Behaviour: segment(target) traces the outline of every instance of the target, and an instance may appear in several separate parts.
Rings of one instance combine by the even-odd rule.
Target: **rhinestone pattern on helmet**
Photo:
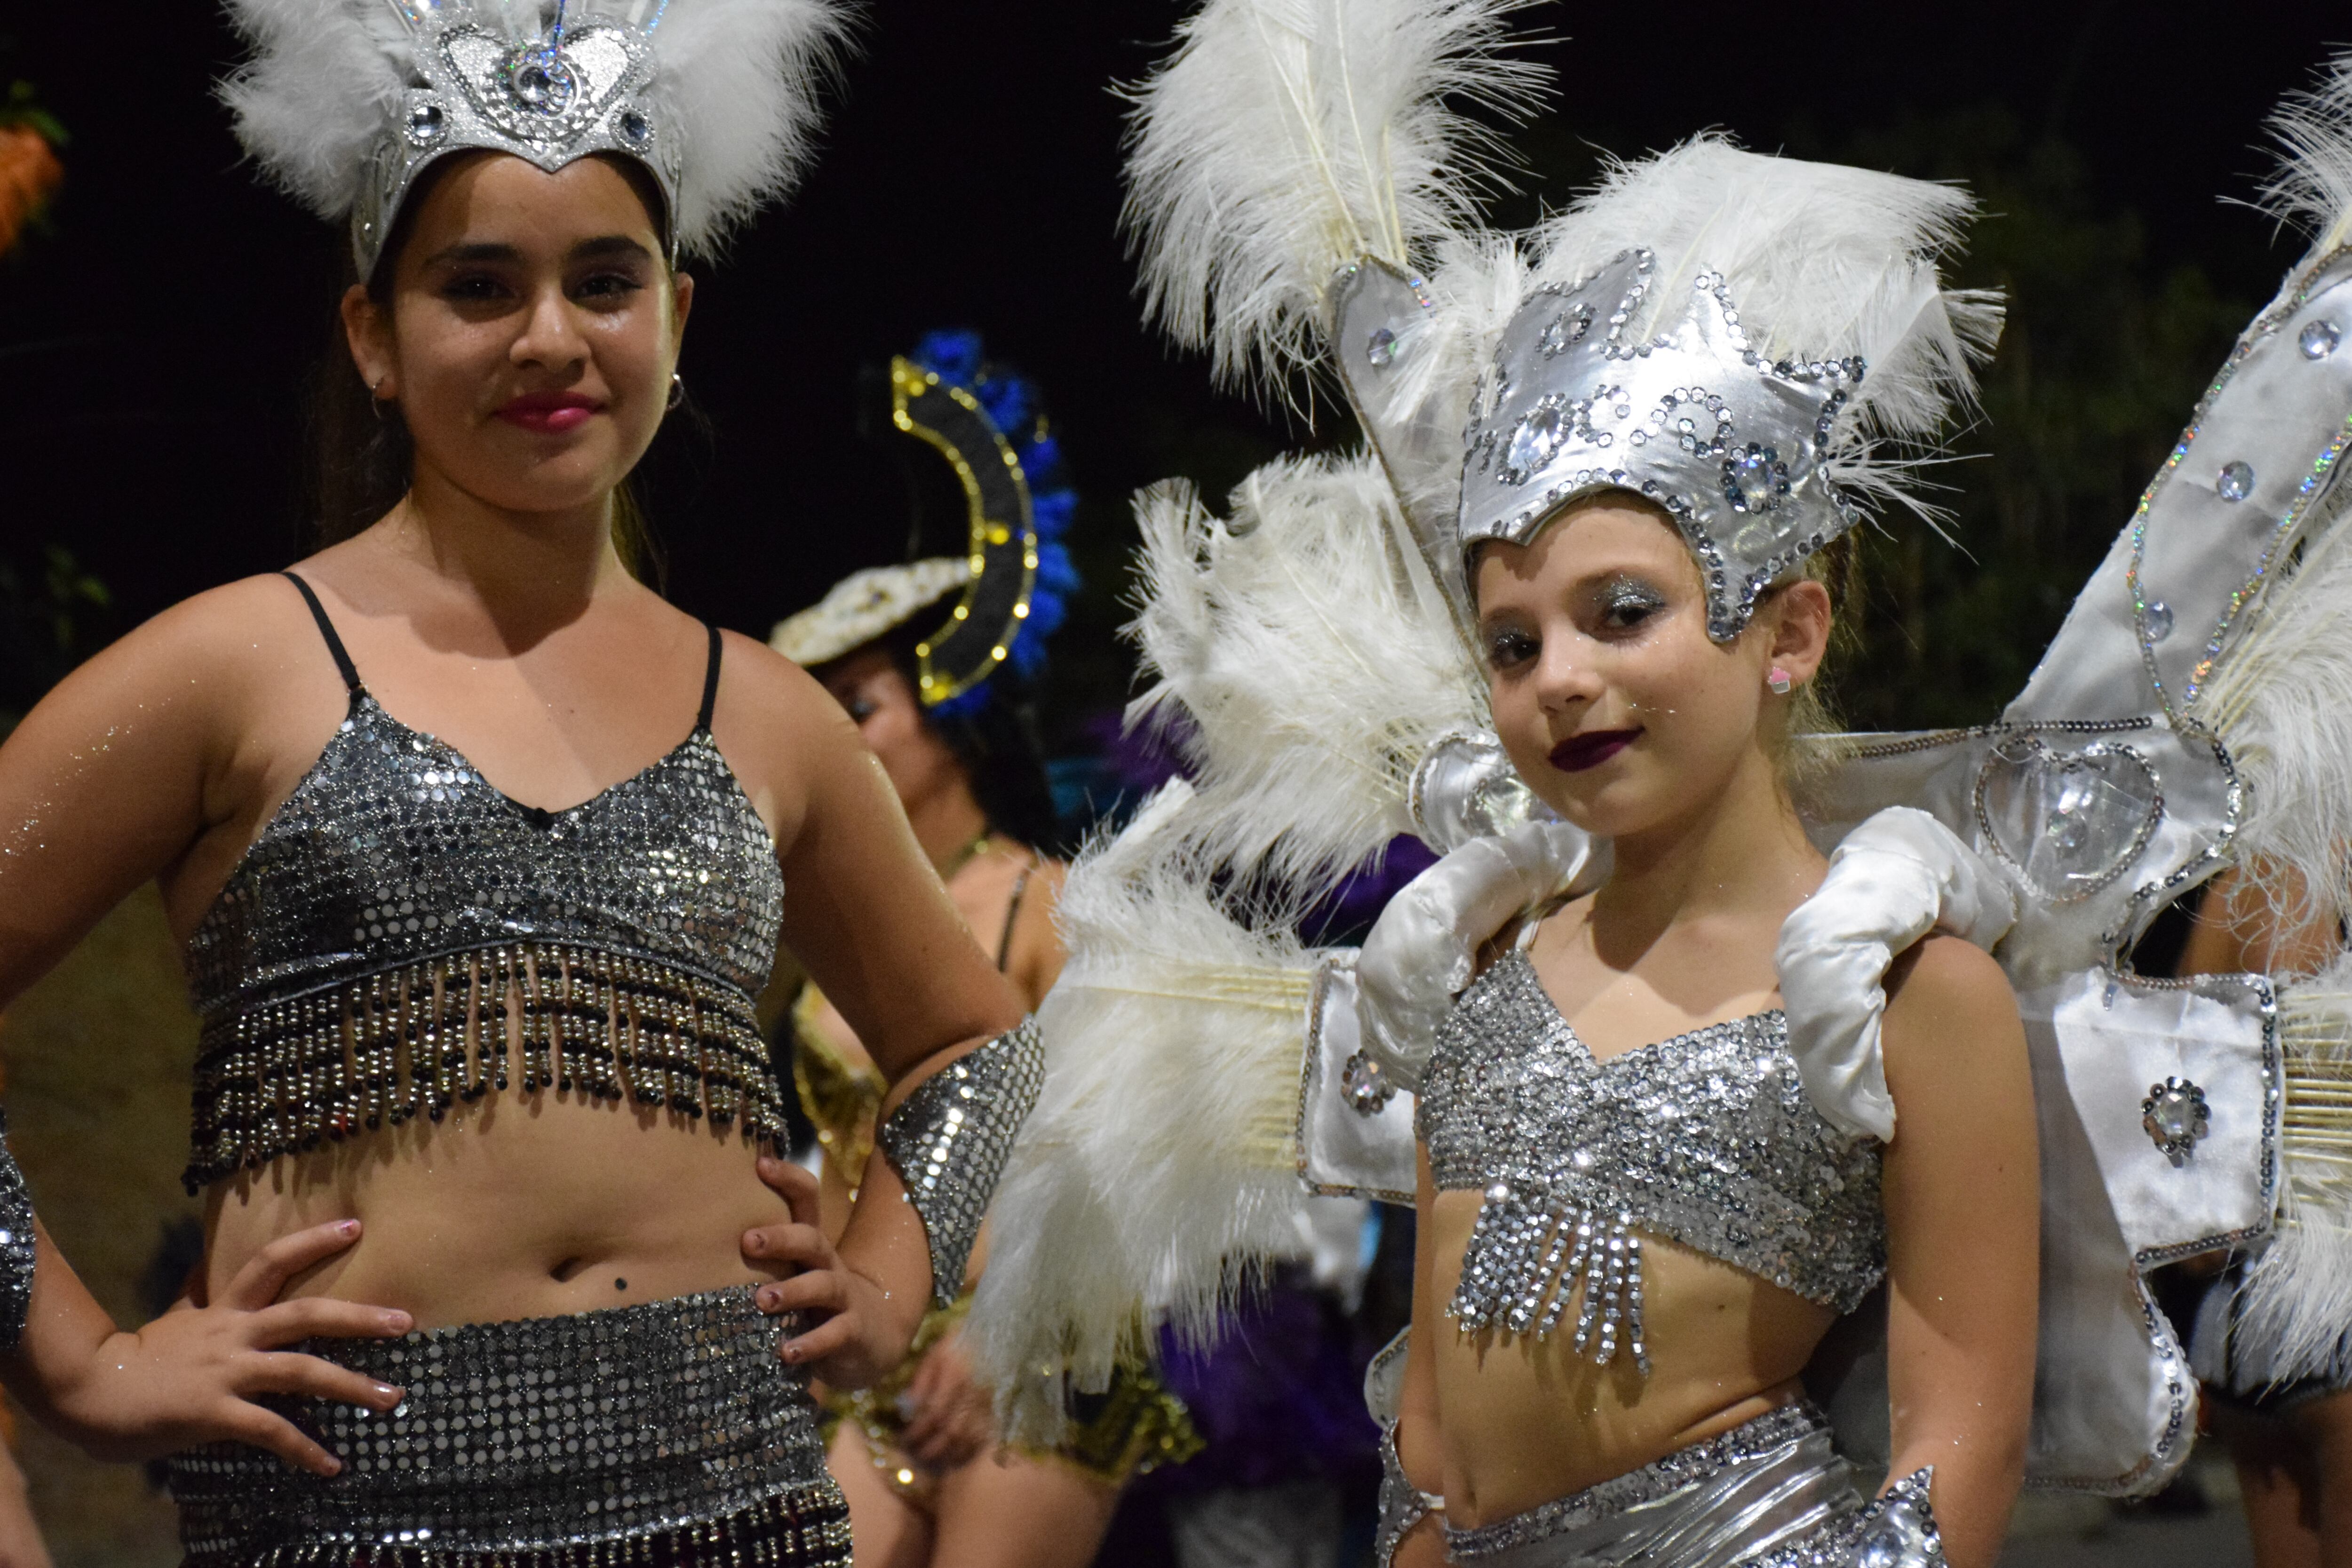
[[[1474,401],[1463,474],[1458,542],[1465,552],[1487,539],[1525,545],[1559,506],[1612,488],[1633,491],[1669,511],[1698,563],[1707,593],[1709,637],[1726,642],[1743,629],[1763,589],[1861,519],[1824,470],[1833,426],[1866,373],[1861,358],[1775,363],[1749,345],[1724,278],[1701,271],[1686,310],[1669,332],[1638,342],[1628,331],[1651,286],[1652,254],[1629,250],[1579,287],[1549,286],[1529,296],[1502,332],[1488,378]]]
[[[360,689],[344,723],[236,868],[187,946],[192,989],[203,1026],[189,1180],[197,1184],[297,1150],[507,1087],[510,1037],[521,1045],[520,1080],[742,1120],[749,1131],[778,1137],[783,1114],[751,1007],[773,963],[783,889],[772,841],[705,727],[638,774],[562,813],[522,806],[489,785],[456,750],[396,721]]]
[[[762,1316],[747,1287],[573,1316],[446,1328],[388,1341],[310,1341],[295,1348],[405,1389],[404,1403],[387,1415],[320,1400],[271,1400],[345,1463],[332,1479],[295,1470],[266,1451],[238,1444],[210,1444],[169,1461],[192,1568],[373,1562],[575,1565],[700,1561],[806,1565],[849,1563],[847,1512],[828,1474],[806,1373],[777,1359],[780,1334],[797,1331],[793,1315]]]
[[[879,1124],[877,1142],[923,1221],[931,1258],[935,1303],[942,1308],[953,1302],[961,1289],[970,1253],[1017,1134],[1041,1093],[1046,1073],[1041,1036],[1034,1017],[961,1058],[923,1082]]]
[[[1577,1347],[1606,1362],[1622,1341],[1642,1361],[1640,1230],[1678,1241],[1843,1313],[1857,1305],[1885,1271],[1880,1144],[1848,1139],[1824,1121],[1807,1097],[1778,1011],[1717,1025],[1597,1061],[1553,1005],[1523,952],[1502,957],[1467,992],[1437,1033],[1416,1118],[1437,1189],[1485,1191],[1449,1312],[1465,1331],[1492,1327],[1542,1336],[1557,1326],[1583,1272]]]

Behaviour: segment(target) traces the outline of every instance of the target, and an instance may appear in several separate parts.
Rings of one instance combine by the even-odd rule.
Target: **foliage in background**
[[[112,624],[113,595],[103,583],[81,568],[71,551],[54,543],[47,548],[38,569],[25,572],[15,563],[0,559],[0,727],[9,727],[80,661],[105,646],[121,628]]]
[[[8,252],[26,227],[37,225],[47,202],[63,178],[63,169],[54,150],[64,145],[68,136],[57,120],[38,106],[31,84],[21,80],[12,83],[5,100],[0,100],[0,255]]]

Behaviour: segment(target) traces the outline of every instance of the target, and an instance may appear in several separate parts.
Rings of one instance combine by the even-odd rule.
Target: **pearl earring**
[[[1787,695],[1790,690],[1794,680],[1788,671],[1776,664],[1770,668],[1768,677],[1768,685],[1772,692],[1779,695]]]

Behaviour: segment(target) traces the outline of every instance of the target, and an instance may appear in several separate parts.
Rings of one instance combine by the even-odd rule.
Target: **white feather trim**
[[[1176,53],[1129,93],[1135,105],[1125,223],[1137,242],[1147,308],[1181,344],[1210,347],[1219,379],[1236,382],[1255,364],[1269,384],[1280,384],[1318,353],[1325,289],[1340,267],[1369,254],[1412,272],[1433,241],[1463,232],[1503,150],[1489,132],[1449,105],[1451,100],[1510,120],[1536,105],[1546,76],[1536,65],[1507,57],[1506,18],[1530,0],[1210,0],[1180,26]]]
[[[1069,962],[1037,1013],[1048,1064],[1046,1082],[992,1206],[992,1249],[966,1332],[982,1379],[996,1387],[1008,1437],[1050,1443],[1062,1424],[1058,1373],[1087,1390],[1103,1389],[1120,1354],[1148,1348],[1150,1331],[1165,1322],[1198,1343],[1214,1337],[1222,1310],[1258,1262],[1299,1253],[1305,1194],[1296,1175],[1293,1123],[1311,961],[1293,939],[1244,930],[1213,899],[1176,826],[1193,798],[1182,782],[1165,787],[1119,838],[1094,846],[1074,864],[1057,909]]]
[[[1977,204],[1963,188],[1863,169],[1752,153],[1710,133],[1640,162],[1613,162],[1598,187],[1541,229],[1532,282],[1578,284],[1630,247],[1648,247],[1658,258],[1646,302],[1650,316],[1631,325],[1643,338],[1672,325],[1664,313],[1685,310],[1700,271],[1721,273],[1752,345],[1776,361],[1863,357],[1868,371],[1833,433],[1829,476],[1843,487],[1924,510],[1903,489],[1918,462],[1882,442],[1927,443],[1939,433],[1956,408],[1973,407],[1975,363],[1989,355],[1998,337],[2003,310],[1997,292],[1943,289],[1937,262],[1956,245]]]
[[[1203,863],[1265,876],[1273,886],[1308,900],[1412,826],[1406,790],[1426,745],[1446,731],[1486,728],[1485,692],[1442,603],[1419,595],[1399,562],[1397,498],[1373,458],[1360,454],[1339,458],[1284,458],[1255,471],[1232,493],[1230,520],[1214,520],[1185,485],[1160,485],[1139,498],[1142,609],[1131,628],[1154,684],[1129,710],[1131,723],[1182,710],[1178,732],[1201,784],[1179,827]]]
[[[2313,236],[2317,254],[2334,249],[2352,235],[2352,52],[2337,55],[2324,69],[2321,81],[2309,91],[2289,96],[2271,118],[2270,128],[2284,154],[2281,167],[2261,190],[2261,206],[2283,222],[2294,224]]]
[[[2340,1382],[2352,1377],[2352,1128],[2344,1121],[2344,1106],[2352,1100],[2352,955],[2347,955],[2309,981],[2284,985],[2279,992],[2280,1026],[2286,1061],[2282,1136],[2281,1206],[2274,1237],[2246,1270],[2233,1336],[2253,1361],[2280,1381],[2314,1377]]]

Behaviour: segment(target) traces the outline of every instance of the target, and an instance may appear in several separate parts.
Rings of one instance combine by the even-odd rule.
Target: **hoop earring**
[[[666,405],[666,411],[675,411],[679,408],[685,399],[686,392],[682,375],[674,373],[668,395]]]
[[[1769,670],[1767,682],[1770,690],[1777,695],[1787,695],[1792,688],[1793,679],[1788,671],[1776,664]]]
[[[380,396],[380,387],[386,377],[381,376],[370,386],[371,408],[376,421],[381,425],[388,424],[384,410],[386,401]]]

